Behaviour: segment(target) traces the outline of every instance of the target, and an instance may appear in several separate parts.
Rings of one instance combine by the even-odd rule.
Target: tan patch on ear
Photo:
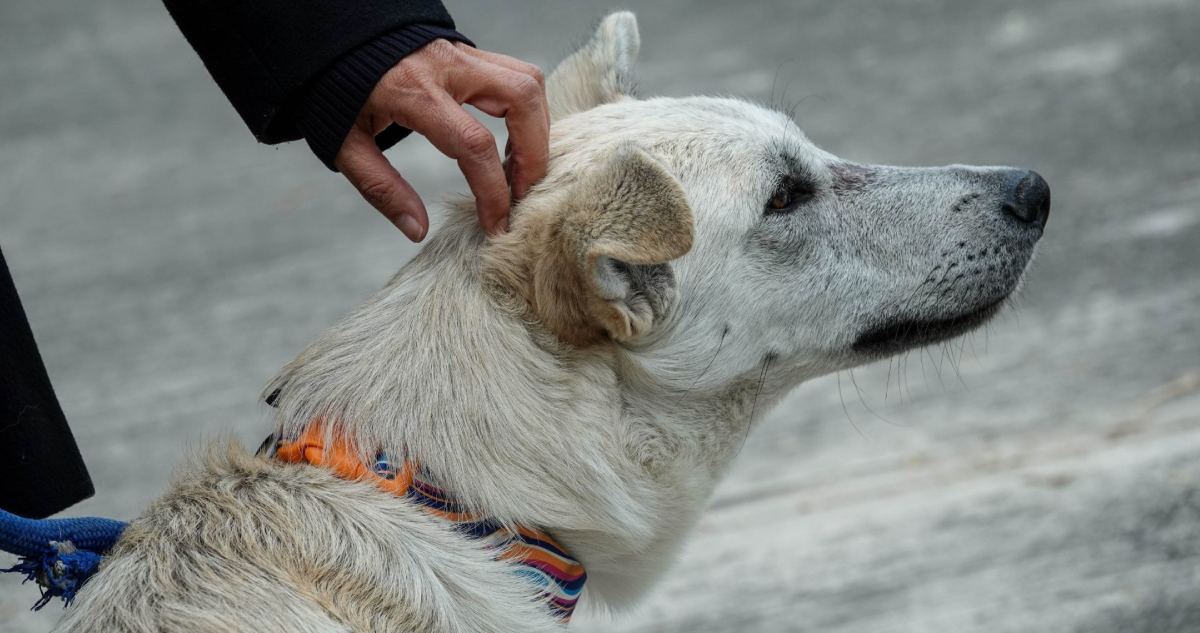
[[[585,111],[602,104],[614,102],[632,96],[634,65],[641,44],[635,16],[629,12],[617,12],[607,16],[600,24],[590,40],[582,47],[559,64],[547,80],[547,96],[553,121],[575,113]]]
[[[653,325],[650,312],[631,309],[625,297],[605,296],[612,293],[599,285],[595,272],[604,257],[634,265],[666,263],[687,253],[693,244],[693,216],[680,184],[657,161],[633,146],[622,146],[602,165],[580,181],[541,200],[524,202],[509,234],[497,239],[485,250],[485,272],[495,282],[518,291],[527,301],[540,322],[564,341],[576,345],[588,345],[607,339],[626,341],[637,337]]]

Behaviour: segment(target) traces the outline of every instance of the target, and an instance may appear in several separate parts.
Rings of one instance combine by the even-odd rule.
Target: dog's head
[[[1050,199],[1047,183],[1035,173],[1018,169],[957,166],[915,169],[855,164],[818,149],[784,114],[742,100],[704,97],[636,100],[631,94],[633,63],[640,42],[633,15],[619,12],[606,18],[591,41],[560,65],[546,83],[554,120],[549,175],[514,212],[513,232],[499,244],[500,261],[524,258],[524,292],[539,320],[568,343],[582,346],[612,341],[673,366],[678,377],[694,376],[720,348],[719,365],[735,372],[750,370],[764,361],[812,377],[960,335],[992,318],[1019,285],[1047,221]]]

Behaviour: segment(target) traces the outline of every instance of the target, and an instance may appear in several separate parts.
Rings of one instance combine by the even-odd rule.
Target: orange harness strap
[[[386,491],[401,497],[406,496],[413,482],[416,465],[411,462],[405,462],[402,468],[391,478],[381,475],[361,461],[357,457],[343,438],[335,436],[330,446],[325,446],[325,435],[323,426],[319,421],[309,425],[297,439],[286,443],[281,442],[276,446],[275,454],[278,459],[288,463],[307,463],[326,468],[345,479],[370,481]]]
[[[584,567],[543,531],[525,526],[506,526],[466,511],[444,492],[427,482],[415,460],[405,460],[397,466],[384,454],[377,455],[374,465],[369,465],[360,460],[345,439],[336,435],[327,443],[323,423],[317,419],[298,437],[285,439],[269,438],[260,451],[269,454],[273,445],[275,457],[287,463],[306,463],[326,468],[345,479],[369,481],[391,494],[410,499],[425,511],[453,523],[462,534],[482,542],[484,548],[495,550],[494,558],[515,563],[514,571],[540,587],[550,611],[565,623],[569,621],[586,580]]]

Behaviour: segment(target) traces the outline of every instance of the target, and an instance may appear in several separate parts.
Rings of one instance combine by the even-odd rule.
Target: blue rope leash
[[[27,519],[0,510],[0,550],[22,558],[14,567],[0,571],[25,574],[25,583],[32,579],[41,586],[41,598],[32,608],[39,610],[56,597],[61,597],[68,606],[80,588],[97,569],[103,554],[111,549],[128,524],[115,520],[91,517],[42,520]]]

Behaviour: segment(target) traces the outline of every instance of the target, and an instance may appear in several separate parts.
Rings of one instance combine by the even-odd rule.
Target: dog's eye
[[[775,194],[768,202],[767,207],[772,210],[783,210],[791,205],[791,196],[790,192],[782,191]]]
[[[811,188],[803,185],[786,184],[778,189],[767,202],[765,206],[765,212],[769,214],[788,213],[795,210],[799,206],[811,201],[815,195]]]

